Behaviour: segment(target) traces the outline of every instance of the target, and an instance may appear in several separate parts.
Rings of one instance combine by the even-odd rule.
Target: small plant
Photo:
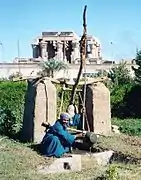
[[[113,165],[110,165],[108,169],[106,171],[106,180],[118,180],[119,179],[119,175],[117,171],[117,167]]]

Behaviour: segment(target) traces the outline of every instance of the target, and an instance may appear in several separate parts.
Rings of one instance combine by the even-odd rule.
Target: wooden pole
[[[86,33],[87,35],[86,20],[86,11],[87,7],[85,4],[83,15],[83,34],[80,41],[80,66],[77,78],[75,83],[73,87],[70,101],[70,104],[74,104],[75,96],[77,87],[79,83],[83,68],[84,68],[84,65],[86,57],[86,35],[87,37]]]

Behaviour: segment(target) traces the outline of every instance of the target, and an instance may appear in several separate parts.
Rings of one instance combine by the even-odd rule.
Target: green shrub
[[[134,85],[128,93],[126,93],[126,95],[124,99],[125,105],[124,112],[126,115],[126,117],[136,118],[140,118],[141,116],[141,112],[140,108],[141,106],[141,85]]]
[[[10,136],[15,136],[20,130],[22,123],[24,110],[24,106],[25,94],[27,86],[25,82],[16,82],[6,81],[0,83],[0,133],[3,134]]]
[[[132,83],[128,84],[117,86],[111,91],[111,107],[112,117],[125,118],[139,118],[141,117],[141,113],[140,109],[141,105],[141,87],[140,85],[130,84]]]
[[[112,107],[125,102],[123,102],[124,100],[126,94],[127,96],[127,94],[131,89],[133,86],[132,84],[127,84],[123,85],[117,86],[112,90],[111,95],[111,103]]]
[[[127,115],[124,112],[124,111],[126,104],[125,98],[131,90],[133,86],[132,84],[124,84],[126,85],[121,85],[114,87],[114,88],[111,92],[111,107],[112,117],[118,117],[122,118],[123,117]]]
[[[118,126],[119,126],[119,130],[123,133],[134,136],[141,136],[141,119],[119,119],[116,118],[112,119],[112,124],[114,124]]]

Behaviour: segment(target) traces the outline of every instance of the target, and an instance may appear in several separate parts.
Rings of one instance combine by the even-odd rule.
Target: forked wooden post
[[[83,34],[80,41],[80,66],[77,78],[75,83],[73,87],[70,101],[70,104],[74,104],[75,96],[77,87],[79,83],[82,72],[83,69],[86,61],[86,48],[87,32],[86,17],[86,11],[87,7],[85,4],[83,15]]]

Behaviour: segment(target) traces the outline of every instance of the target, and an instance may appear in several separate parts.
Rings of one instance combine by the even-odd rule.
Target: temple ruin
[[[34,40],[32,44],[33,54],[33,58],[37,59],[41,59],[40,58],[45,60],[54,58],[60,60],[62,60],[68,62],[72,64],[76,64],[79,63],[80,59],[80,55],[79,44],[80,38],[76,33],[72,32],[42,32],[42,35]],[[96,62],[98,65],[101,59],[101,45],[98,39],[92,36],[89,36],[88,34],[87,41],[87,63]]]

